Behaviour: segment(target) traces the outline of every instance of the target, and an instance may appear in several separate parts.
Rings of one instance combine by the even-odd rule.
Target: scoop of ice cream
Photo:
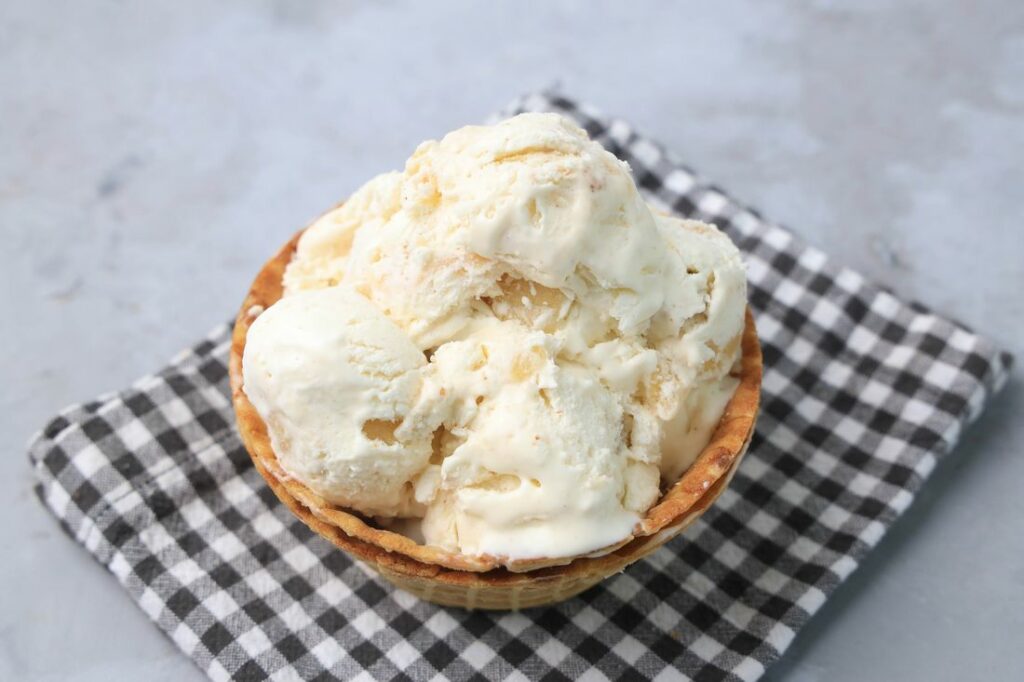
[[[668,362],[681,384],[691,385],[719,377],[728,371],[739,356],[746,304],[746,285],[745,272],[738,250],[728,237],[713,226],[697,221],[659,214],[656,221],[668,256],[667,282],[675,284],[667,287],[666,304],[654,317],[648,338],[650,343]]]
[[[475,317],[471,302],[494,291],[494,282],[510,270],[539,285],[562,290],[581,306],[597,309],[623,331],[641,331],[662,302],[663,255],[659,247],[655,222],[635,188],[626,166],[566,119],[552,114],[524,114],[490,127],[470,126],[420,146],[408,161],[400,182],[401,210],[380,229],[361,230],[349,265],[352,283],[407,329],[420,348],[429,348],[451,337]]]
[[[383,226],[400,208],[400,186],[402,174],[395,172],[378,175],[358,190],[341,205],[323,215],[305,230],[297,246],[296,252],[284,274],[283,283],[285,293],[337,285],[344,277],[347,260],[357,234],[371,235]]]
[[[613,544],[627,536],[659,493],[659,472],[656,466],[631,459],[623,431],[623,409],[616,395],[585,367],[557,364],[558,343],[552,336],[511,321],[491,326],[466,340],[444,344],[434,355],[424,375],[422,398],[406,422],[413,428],[435,431],[437,456],[417,484],[416,499],[429,506],[422,529],[427,542],[463,553],[501,555],[516,559],[577,554]]]
[[[397,429],[418,397],[425,359],[406,334],[363,297],[345,287],[331,287],[285,296],[262,313],[249,328],[243,358],[243,381],[246,394],[267,425],[273,449],[283,469],[329,501],[373,515],[391,516],[413,512],[412,480],[427,463],[431,453],[429,436],[417,439]]]
[[[649,343],[658,353],[657,368],[645,385],[645,404],[661,422],[659,445],[663,477],[670,481],[678,479],[697,457],[708,442],[727,403],[739,382],[729,374],[740,360],[746,301],[746,279],[739,253],[728,237],[712,226],[699,222],[658,214],[657,220],[669,257],[668,279],[678,284],[670,290],[664,308],[656,315],[648,336]]]
[[[348,504],[364,512],[373,507],[404,515],[425,514],[421,530],[429,543],[462,552],[515,558],[560,557],[590,552],[623,540],[659,495],[659,479],[673,483],[704,447],[736,383],[728,375],[738,359],[745,304],[745,280],[738,252],[727,238],[710,225],[653,213],[640,197],[627,168],[568,120],[551,114],[524,114],[490,127],[467,127],[419,147],[401,172],[379,176],[304,233],[284,277],[285,301],[341,287],[360,301],[343,314],[349,326],[361,318],[389,328],[387,345],[403,378],[372,385],[380,395],[402,395],[383,416],[366,414],[363,397],[347,401],[349,376],[379,376],[345,354],[353,373],[298,376],[299,385],[329,387],[308,423],[320,439],[335,427],[337,455],[331,462],[291,471],[300,478],[309,472],[352,488],[363,471],[380,472]],[[312,367],[345,346],[366,344],[346,331],[331,337],[332,319],[325,311],[312,352],[322,353]],[[390,422],[392,442],[364,438],[355,445],[368,418]],[[276,406],[270,398],[291,379],[265,389],[264,410]],[[297,425],[291,438],[305,439]]]

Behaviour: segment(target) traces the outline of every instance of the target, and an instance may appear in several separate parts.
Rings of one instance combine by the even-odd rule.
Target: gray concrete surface
[[[1021,229],[1024,164],[1024,4],[1013,0],[990,2],[739,2],[690,4],[521,3],[217,2],[144,3],[7,0],[0,5],[0,239],[3,245],[0,443],[9,463],[0,484],[7,516],[1,526],[0,679],[200,679],[200,673],[146,619],[111,578],[61,532],[33,497],[23,444],[45,418],[64,404],[122,386],[231,314],[255,269],[285,236],[372,174],[398,165],[418,141],[483,117],[516,94],[558,81],[573,94],[630,119],[729,190],[866,274],[967,322],[1024,357],[1024,250]],[[1024,679],[1024,390],[1018,372],[999,401],[937,473],[921,497],[869,560],[808,625],[768,678],[780,680],[863,680]]]

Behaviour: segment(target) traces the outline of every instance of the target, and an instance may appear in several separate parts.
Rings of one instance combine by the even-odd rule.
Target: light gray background
[[[99,3],[5,1],[0,6],[0,306],[0,443],[8,463],[0,488],[7,509],[0,530],[0,679],[187,680],[202,676],[142,614],[108,574],[63,534],[35,500],[23,445],[61,405],[126,385],[232,314],[258,265],[295,229],[377,172],[398,167],[418,141],[482,118],[519,93],[560,81],[567,92],[628,118],[733,193],[875,279],[965,321],[1024,357],[1024,235],[1021,224],[1024,189],[1024,2],[829,2],[621,3],[472,3],[266,2]],[[873,555],[810,623],[768,677],[789,680],[942,679],[1024,679],[1024,392],[1019,373]]]

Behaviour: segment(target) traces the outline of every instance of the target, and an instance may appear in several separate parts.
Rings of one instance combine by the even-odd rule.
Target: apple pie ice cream
[[[380,175],[304,231],[283,276],[283,297],[258,316],[249,329],[242,362],[244,390],[264,422],[282,470],[330,502],[416,535],[422,542],[465,555],[522,559],[567,557],[596,552],[626,540],[667,485],[677,481],[707,444],[738,382],[731,374],[740,357],[746,302],[745,275],[738,251],[716,227],[659,213],[643,201],[625,165],[569,120],[553,114],[523,114],[492,126],[469,126],[419,146],[402,171]]]

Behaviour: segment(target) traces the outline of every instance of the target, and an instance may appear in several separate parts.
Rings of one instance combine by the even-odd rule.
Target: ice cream
[[[282,467],[332,503],[358,509],[365,513],[389,516],[414,513],[411,480],[427,463],[431,454],[430,439],[398,436],[397,430],[419,394],[424,357],[403,332],[366,299],[346,287],[335,286],[285,297],[262,313],[250,328],[242,361],[245,392],[266,423],[273,448]]]
[[[646,405],[660,422],[660,465],[665,480],[676,481],[693,462],[707,443],[739,381],[729,373],[739,358],[746,302],[746,279],[739,253],[728,237],[710,225],[665,215],[656,215],[659,230],[667,247],[667,281],[676,283],[674,289],[670,284],[665,307],[655,316],[646,339],[659,357],[654,375],[645,383]]]
[[[465,340],[447,343],[436,351],[426,372],[421,400],[405,422],[413,429],[436,430],[442,440],[438,455],[418,481],[415,498],[428,507],[423,526],[424,536],[433,543],[463,553],[521,557],[575,554],[610,545],[629,535],[639,516],[658,497],[659,468],[630,458],[623,438],[623,407],[614,392],[602,384],[595,372],[571,363],[558,363],[559,343],[555,337],[512,320],[490,325]]]
[[[706,444],[736,383],[729,375],[739,357],[746,296],[742,263],[733,244],[712,226],[652,212],[637,191],[628,168],[568,120],[551,114],[523,114],[491,127],[467,127],[418,147],[402,172],[378,176],[304,232],[284,278],[284,297],[260,316],[249,331],[244,361],[244,388],[266,423],[283,469],[329,500],[371,516],[420,518],[424,541],[457,552],[519,559],[571,556],[600,550],[625,540],[667,483],[677,480]]]

